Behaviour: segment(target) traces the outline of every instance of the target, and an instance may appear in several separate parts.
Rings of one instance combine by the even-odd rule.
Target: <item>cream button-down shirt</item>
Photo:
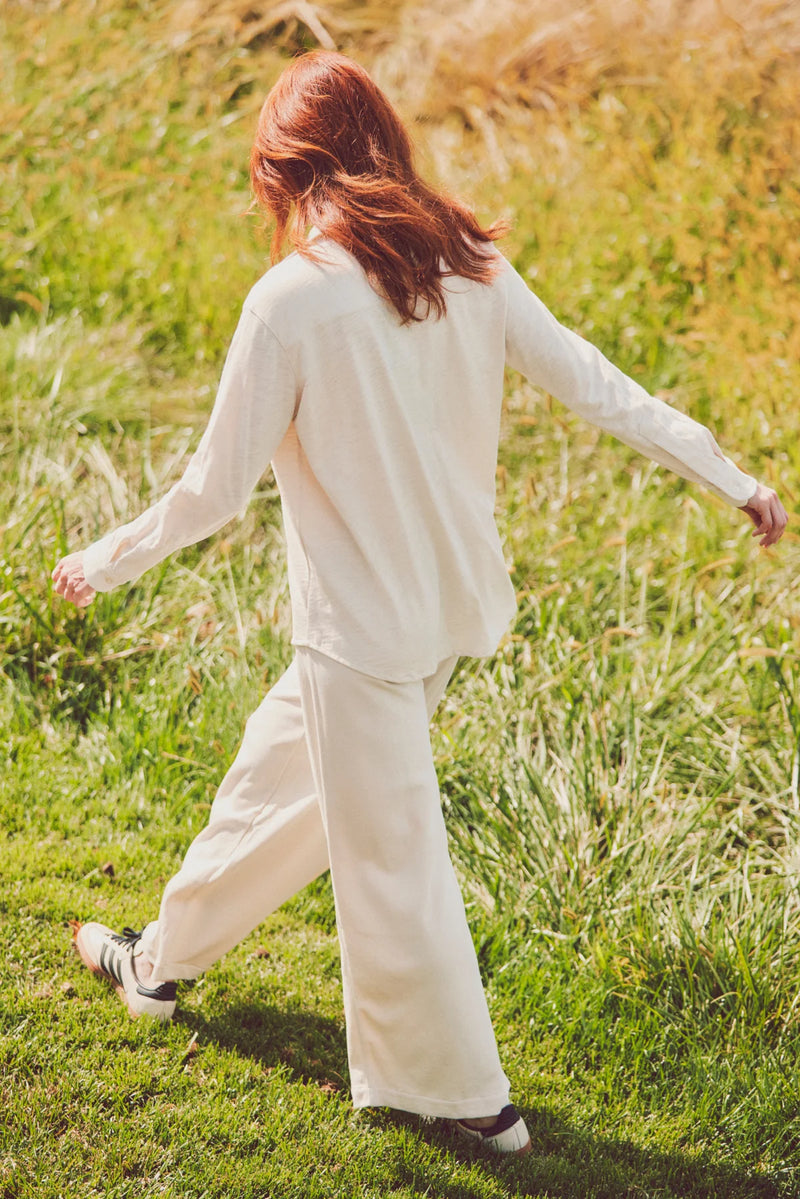
[[[209,424],[182,478],[147,512],[88,547],[83,560],[87,580],[98,592],[128,582],[172,552],[210,535],[241,510],[270,461],[282,496],[295,644],[311,647],[367,674],[394,682],[425,678],[451,655],[483,656],[492,652],[514,613],[515,601],[494,519],[496,459],[506,363],[593,423],[686,479],[701,483],[731,505],[742,506],[754,494],[757,483],[723,455],[708,429],[644,391],[584,339],[560,325],[506,261],[490,285],[449,278],[446,317],[402,325],[390,305],[374,291],[357,262],[339,246],[321,237],[314,244],[326,261],[314,264],[295,253],[267,272],[249,294],[231,344]]]

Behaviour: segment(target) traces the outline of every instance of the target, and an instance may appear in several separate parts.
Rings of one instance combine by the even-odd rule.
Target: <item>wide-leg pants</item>
[[[298,890],[330,866],[340,944],[351,1086],[354,1106],[388,1106],[437,1117],[478,1117],[497,1113],[508,1102],[509,1084],[502,1071],[459,887],[450,861],[429,737],[429,723],[456,661],[448,660],[427,680],[396,684],[369,677],[313,650],[299,647],[293,663],[248,721],[240,751],[220,786],[207,826],[191,844],[180,870],[165,888],[158,919],[146,927],[141,943],[158,979],[195,978]]]

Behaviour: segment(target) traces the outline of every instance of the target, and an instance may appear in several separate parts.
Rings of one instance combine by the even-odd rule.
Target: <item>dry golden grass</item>
[[[141,16],[164,55],[182,58],[190,77],[206,78],[226,102],[234,95],[240,107],[257,108],[282,56],[316,46],[341,49],[362,61],[394,98],[404,115],[434,128],[448,122],[456,129],[477,130],[497,165],[531,126],[531,114],[541,113],[553,124],[569,119],[604,92],[631,87],[665,93],[691,106],[699,100],[706,105],[734,95],[749,101],[768,91],[780,111],[789,108],[794,119],[799,109],[797,79],[800,74],[800,5],[797,0],[614,0],[438,0],[437,4],[420,0],[284,0],[275,4],[250,0],[155,0]],[[16,30],[23,28],[19,12],[29,13],[29,46],[48,33],[51,15],[73,11],[79,23],[83,4],[75,0],[10,0]],[[121,14],[120,0],[93,0],[91,16]],[[796,121],[786,130],[787,152],[796,153]],[[75,64],[66,56],[63,67],[70,73]]]
[[[504,176],[512,163],[530,165],[528,149],[533,131],[563,128],[598,98],[635,89],[684,114],[699,108],[710,123],[719,122],[718,108],[732,100],[752,107],[767,96],[776,118],[760,169],[782,173],[788,160],[797,161],[800,100],[800,6],[797,0],[576,0],[405,0],[399,3],[388,0],[285,0],[280,4],[235,0],[185,0],[154,5],[167,45],[214,75],[231,75],[230,91],[248,110],[257,108],[276,67],[276,57],[316,46],[341,49],[363,62],[396,102],[403,115],[425,129],[421,140],[439,177],[449,180],[454,153],[464,149],[463,134],[495,175]]]
[[[796,64],[800,48],[800,10],[795,0],[618,0],[613,5],[601,0],[442,0],[434,4],[414,0],[394,4],[389,0],[330,0],[320,4],[294,0],[276,4],[251,3],[247,0],[186,0],[170,10],[169,21],[175,37],[186,42],[255,48],[268,42],[290,52],[313,45],[350,51],[371,66],[378,78],[419,115],[434,120],[451,111],[461,112],[469,122],[489,116],[507,116],[519,107],[551,110],[585,101],[607,82],[653,85],[693,62],[715,82],[715,91],[729,86],[731,75],[755,68],[773,71]]]

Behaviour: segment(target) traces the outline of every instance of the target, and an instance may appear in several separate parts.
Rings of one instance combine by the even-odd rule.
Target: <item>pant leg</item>
[[[312,769],[326,829],[342,957],[343,986],[353,1100],[356,1107],[384,1105],[432,1116],[475,1117],[497,1113],[508,1101],[509,1083],[502,1071],[462,899],[449,856],[438,787],[429,740],[429,716],[445,688],[452,661],[429,680],[406,684],[388,683],[363,675],[308,648],[296,651]]]
[[[290,897],[328,868],[327,846],[308,755],[296,664],[292,664],[248,720],[242,745],[215,798],[207,827],[192,841],[179,872],[169,881],[162,898],[158,919],[143,932],[142,950],[153,963],[155,979],[195,978],[205,970]]]

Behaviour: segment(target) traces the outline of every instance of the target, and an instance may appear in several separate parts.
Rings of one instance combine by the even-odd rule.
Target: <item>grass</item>
[[[412,1116],[350,1110],[332,902],[326,879],[308,889],[181,996],[180,1018],[168,1029],[126,1022],[117,1001],[80,967],[70,947],[69,920],[99,917],[113,925],[146,921],[208,807],[250,710],[289,659],[289,619],[277,494],[267,476],[247,512],[220,534],[77,615],[53,598],[47,580],[56,557],[144,507],[175,477],[208,412],[225,344],[265,254],[249,218],[245,165],[255,109],[288,52],[327,37],[370,64],[412,120],[427,168],[490,214],[514,216],[508,251],[549,306],[643,382],[714,427],[726,450],[798,505],[798,344],[797,32],[788,3],[730,7],[653,5],[467,6],[333,2],[277,16],[225,0],[191,4],[6,4],[0,14],[2,211],[0,215],[0,701],[9,764],[0,781],[3,958],[0,964],[0,1195],[16,1199],[83,1196],[361,1196],[756,1197],[800,1194],[796,1064],[800,1047],[800,696],[796,533],[762,554],[735,513],[590,429],[516,378],[509,378],[498,479],[498,518],[520,603],[516,623],[492,660],[463,663],[441,708],[433,742],[448,826],[507,1069],[536,1146],[525,1163],[491,1162]]]

